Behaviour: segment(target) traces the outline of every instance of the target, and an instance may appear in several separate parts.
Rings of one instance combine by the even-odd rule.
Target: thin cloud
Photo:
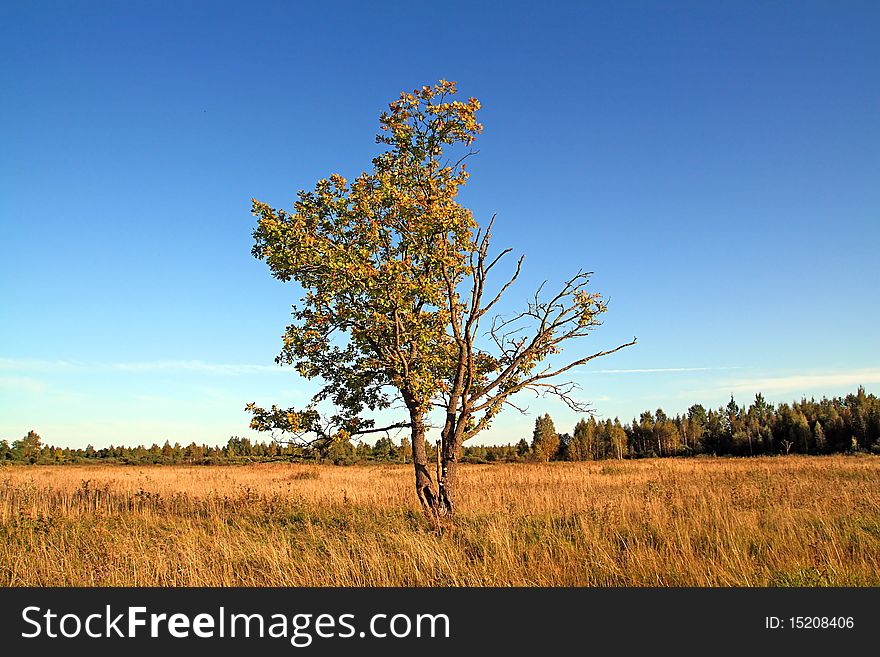
[[[880,383],[880,369],[862,369],[842,372],[834,372],[801,374],[779,377],[761,377],[733,380],[719,384],[718,389],[734,393],[739,392],[792,392],[823,389],[849,387],[854,388],[859,385],[874,384]]]
[[[657,368],[610,369],[596,370],[590,370],[579,368],[574,371],[578,373],[593,374],[627,374],[650,373],[666,373],[689,372],[720,371],[724,370],[743,369],[735,365],[730,367],[679,367]]]
[[[20,359],[0,358],[0,371],[11,372],[36,372],[64,370],[69,371],[78,369],[77,364],[67,361],[62,360],[50,361],[26,359]]]
[[[232,375],[256,374],[282,371],[279,366],[244,364],[209,363],[197,360],[182,361],[172,360],[165,361],[154,361],[119,363],[110,364],[105,368],[113,371],[136,372],[191,372]]]
[[[87,363],[61,360],[53,361],[0,358],[0,371],[11,372],[117,372],[140,373],[163,372],[188,372],[236,376],[240,375],[273,373],[284,371],[281,367],[274,365],[211,363],[199,360],[167,360],[109,363]]]
[[[0,376],[0,390],[7,390],[15,392],[23,392],[33,394],[39,394],[45,392],[47,388],[46,383],[41,380],[35,378],[24,376]]]

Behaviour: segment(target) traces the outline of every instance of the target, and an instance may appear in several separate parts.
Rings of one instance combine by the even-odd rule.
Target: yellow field
[[[629,461],[463,466],[458,517],[435,532],[416,507],[410,466],[335,467],[286,464],[205,467],[19,466],[0,468],[0,585],[126,586],[360,586],[507,585],[766,586],[880,585],[880,458],[837,456]]]

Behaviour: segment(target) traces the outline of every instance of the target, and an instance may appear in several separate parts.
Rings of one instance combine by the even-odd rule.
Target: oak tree
[[[323,386],[305,409],[249,406],[254,429],[284,432],[295,439],[320,447],[366,434],[409,428],[417,495],[427,514],[453,512],[462,443],[488,427],[504,406],[518,407],[512,398],[522,390],[554,395],[574,409],[586,408],[571,396],[575,384],[556,379],[571,368],[636,343],[631,342],[565,363],[547,364],[567,340],[588,335],[608,307],[603,297],[588,291],[589,273],[577,272],[556,294],[545,297],[540,289],[520,314],[506,318],[487,316],[520,274],[522,257],[504,284],[487,294],[489,274],[510,249],[493,256],[489,252],[492,221],[481,230],[471,212],[456,201],[459,189],[469,179],[465,161],[474,153],[470,148],[482,128],[475,118],[481,104],[474,98],[458,100],[455,82],[442,81],[401,95],[380,118],[381,132],[376,141],[386,148],[372,160],[372,167],[350,182],[337,173],[318,181],[312,191],[300,191],[290,213],[253,199],[253,214],[257,217],[252,254],[267,263],[274,278],[299,284],[304,293],[284,334],[279,364],[292,364],[303,377],[323,380]],[[431,473],[425,442],[429,413],[439,407],[442,417],[439,474]],[[366,415],[390,407],[398,400],[406,414],[398,421],[380,427]],[[488,320],[488,331],[479,329]]]

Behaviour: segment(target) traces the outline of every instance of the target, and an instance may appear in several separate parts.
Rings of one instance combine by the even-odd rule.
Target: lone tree
[[[458,190],[467,180],[466,159],[474,154],[469,148],[483,128],[475,119],[481,104],[474,98],[457,101],[455,82],[442,81],[401,95],[380,118],[381,132],[376,141],[387,148],[371,161],[373,166],[350,183],[337,173],[318,181],[313,191],[300,191],[291,213],[253,199],[253,214],[258,218],[252,255],[265,261],[276,279],[297,282],[305,292],[283,337],[283,349],[275,362],[294,365],[302,377],[321,379],[325,384],[303,409],[248,406],[254,429],[283,432],[296,441],[320,447],[358,435],[409,428],[417,496],[430,516],[454,512],[458,465],[463,443],[488,427],[505,404],[520,409],[510,397],[524,390],[557,396],[571,408],[584,412],[588,407],[571,396],[576,384],[556,378],[576,366],[634,344],[636,340],[559,365],[544,362],[570,339],[585,336],[598,325],[608,305],[599,294],[588,292],[589,273],[577,272],[555,295],[544,297],[540,288],[522,312],[510,318],[490,317],[488,330],[480,331],[480,324],[519,276],[523,258],[496,292],[484,298],[489,273],[511,249],[489,256],[492,220],[482,231],[469,211],[456,201]],[[439,408],[443,414],[439,478],[431,475],[425,443],[429,411]],[[365,413],[389,408],[397,400],[407,411],[400,421],[379,428]],[[333,407],[329,414],[320,412],[322,403]]]

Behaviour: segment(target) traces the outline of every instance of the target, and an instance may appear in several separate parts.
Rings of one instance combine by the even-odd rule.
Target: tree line
[[[782,454],[820,454],[866,452],[880,453],[880,399],[859,387],[857,392],[841,397],[810,399],[776,405],[768,403],[760,392],[749,405],[741,405],[732,397],[726,406],[708,410],[701,404],[693,404],[686,413],[671,417],[661,409],[643,412],[630,423],[622,425],[619,419],[599,421],[592,417],[580,420],[571,433],[557,434],[549,414],[537,419],[531,443],[521,440],[519,451],[537,460],[588,460],[688,456],[703,454],[723,456],[748,456]]]
[[[700,404],[692,405],[686,413],[670,417],[661,409],[643,412],[630,423],[622,424],[618,418],[602,420],[591,417],[581,419],[570,433],[558,433],[549,414],[537,418],[530,442],[525,438],[514,444],[465,446],[461,460],[466,463],[535,461],[540,462],[690,456],[703,454],[723,456],[749,456],[783,454],[821,454],[867,452],[880,454],[880,399],[861,388],[843,397],[812,399],[776,405],[767,402],[760,393],[750,405],[740,405],[732,398],[726,406],[707,410]],[[131,447],[120,446],[75,448],[46,445],[34,430],[17,441],[0,440],[0,462],[40,464],[89,463],[217,465],[261,461],[307,460],[338,464],[412,462],[412,445],[406,436],[398,443],[386,435],[373,442],[340,440],[318,449],[291,443],[257,442],[233,435],[223,447],[192,443],[184,446],[179,443]],[[425,444],[428,460],[437,458],[435,445]]]
[[[140,465],[162,464],[175,465],[218,465],[273,461],[316,461],[346,465],[358,462],[410,462],[412,453],[409,441],[405,438],[398,445],[389,437],[381,437],[372,445],[366,442],[354,444],[350,441],[340,441],[320,450],[292,443],[258,442],[239,436],[230,437],[225,445],[210,445],[193,442],[187,445],[165,441],[163,445],[113,446],[97,449],[91,445],[84,448],[58,447],[44,443],[40,435],[31,429],[23,438],[12,442],[0,438],[0,463],[35,464],[64,464],[109,463]]]

